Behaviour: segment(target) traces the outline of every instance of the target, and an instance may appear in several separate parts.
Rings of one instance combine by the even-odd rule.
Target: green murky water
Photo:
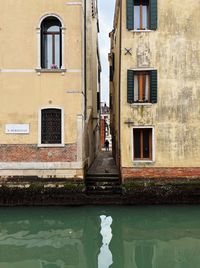
[[[135,268],[200,268],[200,207],[196,206],[174,206],[170,207],[166,206],[148,207],[73,207],[63,208],[59,207],[51,208],[0,208],[0,268],[94,268]]]

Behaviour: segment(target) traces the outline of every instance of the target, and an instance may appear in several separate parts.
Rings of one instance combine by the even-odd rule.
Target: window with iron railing
[[[41,112],[41,144],[61,144],[62,142],[62,114],[61,109],[54,109],[50,108],[48,109],[43,109]]]

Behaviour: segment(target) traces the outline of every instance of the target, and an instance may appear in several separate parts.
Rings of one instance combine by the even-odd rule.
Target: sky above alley
[[[101,101],[105,102],[105,100],[108,105],[109,103],[109,72],[108,55],[110,48],[109,32],[111,32],[113,28],[113,20],[115,4],[115,0],[98,0],[99,15],[100,29],[99,40],[100,52],[102,69],[101,80]]]

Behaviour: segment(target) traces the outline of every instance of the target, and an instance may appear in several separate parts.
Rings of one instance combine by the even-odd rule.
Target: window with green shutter
[[[151,72],[150,87],[151,88],[150,93],[151,97],[150,99],[151,103],[157,103],[157,70],[152,70]]]
[[[157,26],[157,0],[127,0],[126,4],[127,6],[127,29],[130,30],[144,30],[149,29],[156,30]]]
[[[156,30],[157,28],[157,0],[151,0],[150,3],[150,29],[152,30]]]
[[[134,71],[132,70],[128,70],[127,73],[127,102],[129,103],[133,103],[134,101]]]
[[[157,72],[156,70],[148,71],[138,71],[128,70],[127,85],[127,102],[130,103],[157,103]]]
[[[134,0],[127,0],[126,3],[127,20],[127,29],[129,30],[133,30],[134,28],[134,22],[133,24],[134,16],[134,11],[133,13],[134,7]]]

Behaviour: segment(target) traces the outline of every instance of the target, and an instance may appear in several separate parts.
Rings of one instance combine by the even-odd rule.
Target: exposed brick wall
[[[101,119],[100,124],[101,124],[100,128],[101,132],[100,134],[101,142],[101,148],[104,148],[105,140],[105,119]]]
[[[169,178],[171,179],[182,178],[199,177],[200,179],[200,167],[194,168],[180,168],[176,167],[178,168],[123,168],[121,169],[122,179],[124,180],[140,178],[154,178],[165,179]]]
[[[69,144],[62,147],[55,147],[41,148],[36,146],[38,145],[0,145],[0,162],[70,162],[77,161],[77,145],[75,144]]]

